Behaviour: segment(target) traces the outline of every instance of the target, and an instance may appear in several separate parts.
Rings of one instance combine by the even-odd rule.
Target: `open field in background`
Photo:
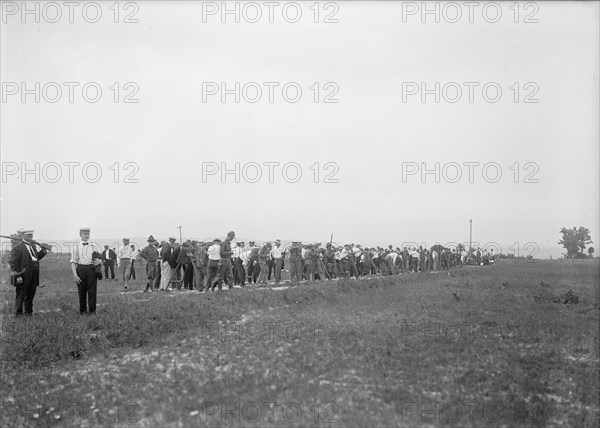
[[[404,275],[366,280],[345,280],[296,285],[281,291],[242,289],[216,294],[122,292],[119,283],[99,281],[97,316],[79,316],[76,290],[66,258],[63,263],[42,262],[42,283],[33,305],[38,316],[20,319],[12,317],[14,290],[2,283],[1,426],[242,426],[269,427],[292,426],[360,427],[425,426],[473,427],[494,426],[599,426],[599,260],[570,261],[502,262],[492,266],[456,268],[447,273]],[[143,290],[145,272],[140,268],[132,289]]]

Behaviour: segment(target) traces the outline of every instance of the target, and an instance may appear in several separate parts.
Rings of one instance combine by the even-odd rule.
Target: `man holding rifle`
[[[33,315],[33,301],[39,282],[39,260],[43,258],[47,253],[46,248],[40,245],[41,251],[37,251],[37,244],[33,239],[33,229],[24,229],[19,233],[21,240],[14,245],[11,251],[11,255],[9,264],[12,271],[11,278],[12,284],[16,287],[15,310],[15,315],[20,316],[25,315],[29,316]]]

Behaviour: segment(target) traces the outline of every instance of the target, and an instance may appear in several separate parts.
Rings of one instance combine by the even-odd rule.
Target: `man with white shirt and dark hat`
[[[33,242],[33,229],[22,229],[19,233],[20,240],[15,242],[12,248],[9,262],[12,273],[14,283],[12,284],[16,287],[15,308],[15,316],[28,315],[33,315],[33,301],[39,282],[39,260],[43,258],[47,253],[46,249],[42,248],[38,252],[37,245]]]
[[[101,249],[95,244],[89,242],[90,234],[90,227],[81,227],[79,232],[81,240],[79,243],[71,248],[71,257],[70,261],[74,278],[78,288],[80,312],[82,315],[88,313],[93,315],[96,311],[97,277],[95,271],[95,266],[101,264]]]

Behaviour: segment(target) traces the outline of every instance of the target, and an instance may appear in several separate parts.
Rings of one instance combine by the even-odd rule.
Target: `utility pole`
[[[182,244],[182,226],[178,226],[180,237],[180,244]]]
[[[470,224],[470,238],[469,253],[471,253],[472,249],[472,220],[471,218],[469,222]]]

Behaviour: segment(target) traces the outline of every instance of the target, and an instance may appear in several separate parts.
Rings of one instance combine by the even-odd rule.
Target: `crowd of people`
[[[115,280],[114,266],[119,267],[123,290],[128,289],[130,279],[135,279],[135,260],[144,261],[147,280],[144,291],[196,290],[200,292],[211,292],[236,285],[243,287],[253,284],[266,285],[273,280],[275,285],[282,283],[282,271],[289,271],[290,281],[299,283],[374,275],[390,275],[445,270],[466,264],[484,265],[494,262],[494,252],[483,252],[479,248],[468,251],[462,246],[450,249],[437,244],[429,249],[421,247],[364,247],[359,244],[336,245],[332,242],[303,244],[296,241],[283,245],[280,240],[262,243],[234,241],[235,233],[231,231],[224,240],[218,239],[208,242],[189,240],[180,243],[173,237],[160,241],[149,235],[146,247],[139,249],[125,237],[121,246],[112,249],[107,245],[102,248],[90,241],[90,228],[84,226],[79,230],[81,241],[72,247],[70,261],[73,277],[78,288],[81,314],[95,312],[97,281],[103,279],[102,266],[105,280]],[[24,229],[12,236],[12,247],[10,261],[12,283],[17,289],[15,306],[17,315],[31,314],[33,298],[39,282],[39,262],[46,254],[46,248],[37,249],[41,245],[33,240],[33,229]]]
[[[145,291],[183,289],[205,291],[222,290],[224,285],[231,289],[235,284],[245,288],[249,283],[267,285],[271,280],[276,285],[282,281],[282,271],[289,271],[290,280],[294,282],[328,280],[339,278],[356,278],[369,275],[388,275],[445,270],[466,264],[488,264],[493,261],[493,250],[484,253],[478,248],[468,252],[463,248],[444,248],[440,244],[429,249],[421,247],[364,247],[359,244],[342,245],[293,242],[283,245],[280,240],[258,244],[253,241],[232,243],[236,233],[230,232],[224,240],[216,239],[211,242],[199,242],[195,240],[187,240],[179,245],[173,236],[167,241],[159,241],[150,236],[146,247],[139,251],[139,258],[146,260],[148,279]]]

